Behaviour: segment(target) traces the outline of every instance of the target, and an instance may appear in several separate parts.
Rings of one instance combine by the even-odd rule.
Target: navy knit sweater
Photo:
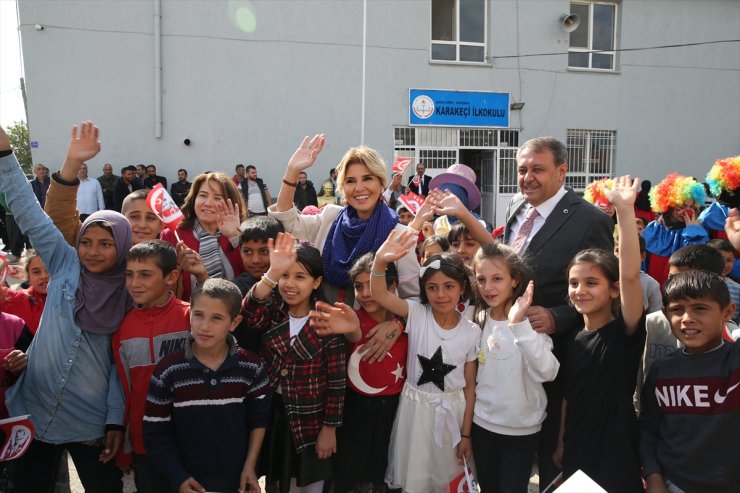
[[[203,365],[192,353],[192,337],[184,350],[171,353],[160,361],[153,374],[147,399],[143,428],[144,442],[148,456],[168,479],[174,491],[189,477],[193,477],[209,491],[236,491],[248,448],[249,431],[268,425],[271,401],[268,378],[261,357],[237,347],[233,338],[229,336],[229,355],[216,372]]]

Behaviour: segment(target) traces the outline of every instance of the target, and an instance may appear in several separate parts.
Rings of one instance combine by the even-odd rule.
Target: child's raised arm
[[[462,202],[459,198],[449,191],[442,192],[437,189],[431,191],[426,200],[431,202],[434,208],[434,212],[439,215],[447,215],[455,217],[463,223],[467,228],[472,238],[482,246],[493,242],[494,240],[492,236],[483,225]]]
[[[512,305],[508,314],[509,328],[514,336],[515,345],[519,350],[524,360],[528,373],[533,380],[540,383],[554,380],[560,367],[559,362],[552,352],[553,346],[552,341],[548,335],[535,332],[527,319],[526,314],[533,300],[534,282],[530,280],[525,291]]]
[[[16,159],[12,154],[9,140],[5,131],[0,126],[0,192],[4,194],[9,209],[13,211],[16,223],[28,236],[42,260],[52,278],[62,269],[68,269],[65,261],[70,261],[71,257],[77,257],[77,253],[74,248],[67,244],[64,237],[54,225],[50,218],[44,213],[30,187],[27,179]]]
[[[59,174],[60,178],[68,182],[75,182],[82,164],[96,156],[100,152],[101,148],[99,140],[99,128],[92,121],[83,121],[79,126],[75,125],[72,126],[70,140],[65,160]]]
[[[425,200],[422,204],[417,211],[415,216],[411,223],[409,223],[407,227],[414,231],[418,232],[422,229],[425,222],[433,220],[434,217],[433,202],[429,200]]]
[[[323,337],[334,334],[343,334],[350,343],[358,342],[362,337],[359,318],[351,307],[341,302],[337,302],[332,305],[322,301],[317,301],[315,309],[309,312],[310,322],[310,326],[316,330],[317,334]]]
[[[631,335],[636,329],[644,311],[640,278],[640,257],[639,242],[634,210],[634,205],[638,192],[639,179],[633,179],[629,175],[615,178],[613,189],[606,191],[606,197],[615,207],[618,223],[619,243],[619,270],[621,309],[626,332]]]
[[[417,235],[410,231],[405,231],[399,232],[394,229],[376,253],[371,272],[370,288],[373,299],[386,309],[398,316],[406,319],[408,315],[408,303],[390,291],[388,289],[385,279],[387,265],[404,257],[407,253],[416,243]]]
[[[84,162],[96,156],[101,148],[99,140],[99,129],[92,121],[84,121],[77,125],[73,125],[66,157],[63,166],[57,175],[51,177],[45,205],[45,211],[71,246],[75,247],[81,225],[76,206],[77,195],[79,183],[77,179],[79,170]]]
[[[268,247],[270,254],[270,267],[260,280],[254,287],[252,292],[255,297],[259,299],[263,299],[267,297],[277,285],[280,279],[290,268],[297,261],[297,256],[295,244],[295,237],[288,233],[278,233],[277,239],[268,239]]]

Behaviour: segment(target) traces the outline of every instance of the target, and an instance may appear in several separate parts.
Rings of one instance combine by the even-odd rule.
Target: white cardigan
[[[281,222],[285,230],[301,240],[311,242],[318,250],[322,252],[331,227],[339,213],[344,209],[337,205],[326,205],[320,214],[314,215],[300,215],[295,207],[283,212],[276,212],[276,204],[268,207],[268,215]],[[408,253],[397,262],[399,277],[398,293],[401,298],[419,298],[419,274],[420,266],[417,259],[415,249],[410,249]],[[405,226],[398,223],[395,229],[399,232],[409,229]]]
[[[548,335],[535,332],[527,319],[514,325],[508,325],[508,321],[495,321],[490,318],[490,307],[486,312],[486,318],[481,337],[473,422],[486,430],[503,435],[518,436],[534,434],[539,431],[546,414],[547,397],[542,384],[555,379],[559,369],[559,362],[552,353],[553,343]]]

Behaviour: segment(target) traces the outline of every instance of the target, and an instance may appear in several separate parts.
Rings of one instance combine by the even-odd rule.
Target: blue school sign
[[[509,105],[510,95],[506,93],[409,89],[409,125],[469,127],[509,127]]]

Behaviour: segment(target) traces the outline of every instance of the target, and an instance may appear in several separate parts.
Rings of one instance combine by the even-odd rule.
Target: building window
[[[612,71],[615,71],[615,59],[617,16],[617,4],[604,2],[571,2],[570,6],[572,14],[578,14],[580,18],[580,23],[577,29],[570,33],[568,65],[571,68]]]
[[[602,130],[568,129],[567,134],[567,145],[569,169],[566,175],[566,185],[571,187],[578,192],[583,192],[588,184],[597,179],[614,176],[614,163],[616,144],[616,131]]]
[[[431,60],[438,61],[479,63],[486,63],[487,4],[487,0],[431,0]]]
[[[517,150],[516,148],[510,148],[506,149],[501,149],[499,156],[499,172],[498,181],[500,194],[514,194],[518,192],[518,176],[516,156]]]

